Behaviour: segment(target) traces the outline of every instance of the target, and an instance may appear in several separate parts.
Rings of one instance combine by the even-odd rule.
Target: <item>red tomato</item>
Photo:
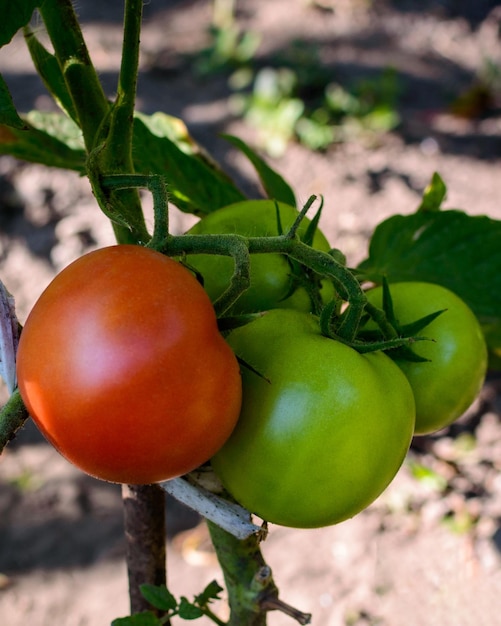
[[[237,359],[218,331],[216,317],[208,296],[191,273],[175,261],[153,250],[131,245],[117,245],[89,253],[70,265],[58,275],[43,293],[28,317],[19,344],[17,370],[20,393],[31,415],[46,438],[70,461],[90,475],[113,482],[145,484],[169,479],[192,470],[209,459],[228,438],[237,420],[241,403],[241,381]]]

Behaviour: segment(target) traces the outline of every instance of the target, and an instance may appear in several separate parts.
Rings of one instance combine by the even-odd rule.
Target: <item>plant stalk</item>
[[[123,485],[122,490],[126,544],[126,559],[129,582],[129,591],[131,614],[153,609],[141,593],[140,588],[141,584],[166,585],[165,510],[165,494],[159,485]]]
[[[4,448],[14,437],[16,433],[24,424],[29,417],[28,412],[22,400],[17,388],[9,398],[7,402],[2,408],[0,412],[0,454]]]
[[[95,139],[102,122],[109,113],[110,105],[106,97],[96,71],[93,65],[75,12],[71,0],[45,0],[40,5],[39,10],[50,38],[75,108],[87,151],[91,150],[95,144]]]
[[[106,143],[106,150],[111,167],[110,171],[116,170],[122,173],[134,173],[132,154],[133,130],[139,59],[139,53],[143,0],[125,0],[124,28],[121,63],[118,83],[116,100],[112,108],[110,119],[110,126]]]
[[[250,284],[249,265],[249,254],[277,253],[287,255],[320,275],[329,277],[333,282],[339,294],[349,305],[346,309],[343,320],[336,331],[339,337],[347,342],[354,341],[367,300],[357,280],[349,270],[329,254],[312,248],[299,240],[285,235],[249,238],[234,234],[224,234],[220,235],[193,235],[169,236],[159,249],[166,254],[173,256],[196,253],[219,254],[233,257],[235,264],[235,271],[229,287],[214,304],[218,315],[222,315]]]
[[[138,0],[127,0],[125,8],[124,25],[123,54],[116,100],[113,104],[108,101],[91,60],[71,0],[44,0],[39,9],[49,35],[69,93],[74,105],[88,155],[87,174],[97,201],[103,211],[111,219],[117,242],[122,243],[146,243],[149,239],[137,189],[126,189],[110,192],[102,188],[101,179],[109,174],[130,174],[134,172],[132,156],[134,113],[139,53],[139,36],[142,14],[142,2]]]
[[[300,624],[309,624],[312,616],[302,612],[282,602],[278,597],[278,589],[273,579],[270,567],[266,563],[260,549],[261,536],[254,534],[242,541],[211,522],[207,522],[213,544],[224,575],[230,609],[230,616],[227,626],[267,626],[267,613],[271,610],[280,610],[293,618]]]

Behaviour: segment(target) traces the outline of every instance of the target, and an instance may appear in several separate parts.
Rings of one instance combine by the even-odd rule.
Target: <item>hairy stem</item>
[[[229,287],[215,304],[218,314],[228,309],[250,284],[249,264],[248,262],[249,254],[272,253],[285,254],[322,276],[327,276],[332,280],[340,296],[348,303],[343,320],[337,330],[340,337],[347,342],[353,341],[363,314],[367,299],[357,280],[349,270],[329,254],[312,248],[296,238],[291,238],[287,234],[270,237],[253,237],[249,238],[234,234],[216,235],[191,235],[169,236],[160,248],[162,252],[172,256],[201,253],[208,254],[220,254],[233,257],[235,264],[235,270]]]
[[[133,119],[139,52],[139,34],[142,12],[142,2],[138,0],[127,0],[124,24],[124,57],[121,68],[116,102],[112,104],[108,101],[91,60],[71,0],[44,0],[39,9],[50,38],[78,119],[88,155],[87,172],[96,200],[105,214],[111,219],[117,241],[121,243],[146,243],[149,239],[137,189],[126,189],[109,193],[100,186],[102,177],[111,174],[129,174],[133,172],[132,151]]]
[[[231,613],[227,626],[266,626],[267,620],[267,612],[271,610],[279,610],[294,618],[301,624],[309,624],[311,616],[289,606],[278,599],[278,589],[273,579],[270,567],[266,563],[260,549],[260,536],[255,534],[243,540],[238,539],[211,522],[208,522],[209,531],[224,575]]]
[[[15,434],[24,424],[29,417],[28,411],[24,405],[18,390],[16,389],[12,394],[7,402],[2,408],[0,412],[0,453],[10,440],[14,438]]]
[[[143,0],[125,0],[124,29],[121,63],[116,99],[110,115],[110,126],[106,143],[106,150],[109,154],[112,167],[110,171],[116,170],[122,173],[130,173],[134,171],[132,156],[132,148],[134,116],[139,58],[139,50]]]
[[[130,175],[134,173],[133,150],[134,124],[134,116],[138,70],[140,37],[143,0],[126,0],[125,5],[122,56],[116,99],[111,108],[109,118],[103,123],[93,151],[89,154],[88,165],[88,174],[95,196],[104,212],[112,221],[118,243],[135,243],[146,244],[150,238],[145,223],[137,186],[131,185],[114,191],[104,185],[103,180],[113,175]]]
[[[109,112],[110,106],[103,90],[96,71],[91,61],[71,0],[45,0],[41,4],[39,10],[50,38],[75,108],[88,152],[93,148],[96,135],[103,120]]]

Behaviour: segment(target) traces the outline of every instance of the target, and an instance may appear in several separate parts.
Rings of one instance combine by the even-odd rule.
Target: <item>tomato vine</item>
[[[21,27],[37,70],[49,89],[65,111],[67,119],[81,131],[82,149],[66,152],[69,146],[41,132],[47,153],[54,144],[72,158],[70,166],[88,177],[96,202],[112,223],[117,243],[142,246],[183,261],[188,255],[207,254],[229,257],[234,265],[227,287],[212,304],[222,326],[232,327],[231,309],[251,283],[251,256],[279,254],[318,278],[326,279],[334,285],[335,296],[322,310],[319,321],[321,334],[362,353],[389,350],[412,361],[410,348],[438,313],[426,311],[422,318],[403,327],[398,324],[387,296],[378,307],[361,286],[366,279],[384,283],[387,272],[398,276],[398,263],[379,262],[394,249],[387,242],[396,235],[390,224],[382,225],[374,240],[376,253],[356,270],[347,267],[340,250],[320,251],[299,238],[298,230],[317,198],[311,195],[290,227],[272,236],[250,236],[234,233],[172,235],[169,228],[169,205],[171,201],[190,213],[203,214],[245,198],[215,163],[195,147],[188,133],[172,142],[167,131],[160,137],[151,130],[152,120],[135,112],[143,0],[125,0],[122,54],[116,98],[108,101],[87,49],[71,0],[27,0],[19,3],[26,10],[9,25],[12,35]],[[217,624],[224,624],[207,606],[219,593],[214,587],[199,595],[193,603],[174,599],[165,587],[164,491],[204,513],[226,581],[231,612],[228,625],[264,626],[268,610],[281,610],[302,624],[309,623],[310,616],[284,604],[259,547],[268,530],[253,523],[249,512],[224,494],[206,484],[203,469],[155,486],[126,485],[123,490],[127,532],[130,543],[128,561],[132,612],[151,610],[151,624],[165,624],[173,614],[192,619],[204,614]],[[0,414],[0,449],[4,447],[29,416],[13,380],[18,324],[6,294],[2,292],[1,335],[0,349],[3,368],[12,395]],[[289,186],[237,137],[227,139],[253,162],[268,196],[295,207],[295,197]],[[406,226],[413,242],[432,229],[445,189],[436,178],[415,217],[410,216]],[[35,128],[20,118],[3,90],[1,120],[15,139],[11,147],[13,155],[19,145],[24,146],[22,134]],[[46,51],[27,23],[27,14],[37,7],[55,51]],[[152,194],[154,215],[153,233],[148,232],[138,190],[145,188]],[[165,158],[149,161],[145,147],[151,142],[164,150]],[[204,178],[203,191],[186,192],[201,173]],[[164,172],[174,163],[176,187]],[[493,231],[491,222],[479,228]],[[144,551],[133,552],[139,545],[147,545]],[[163,130],[172,129],[162,117]],[[143,150],[142,161],[134,157]],[[492,316],[484,315],[492,326]]]

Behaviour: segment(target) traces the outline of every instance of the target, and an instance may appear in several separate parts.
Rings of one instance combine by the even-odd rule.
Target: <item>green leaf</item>
[[[13,102],[10,92],[6,83],[1,74],[0,77],[0,123],[14,128],[21,129],[27,128],[25,124],[19,115]]]
[[[250,160],[259,176],[264,189],[268,197],[295,207],[296,201],[294,193],[292,189],[284,179],[274,170],[242,140],[236,137],[229,135],[223,135],[224,138],[237,148]]]
[[[229,178],[196,143],[189,135],[182,121],[162,113],[156,113],[151,116],[136,114],[134,129],[134,145],[133,150],[136,173],[159,174],[166,176],[169,188],[170,199],[180,210],[198,215],[209,213],[219,208],[246,199],[242,193]]]
[[[68,148],[81,155],[82,160],[85,154],[84,149],[84,140],[79,126],[70,118],[65,114],[54,112],[48,112],[32,111],[26,115],[27,122],[41,132],[45,132],[62,143]]]
[[[440,210],[442,203],[446,196],[447,188],[443,180],[438,173],[435,172],[430,183],[426,188],[423,194],[422,202],[421,203],[417,210],[420,211],[435,211]]]
[[[206,587],[201,594],[196,596],[194,602],[201,606],[205,606],[213,600],[218,600],[221,592],[223,591],[223,589],[216,580],[212,580]]]
[[[490,325],[492,335],[496,337],[501,326],[501,222],[485,216],[471,216],[460,210],[422,211],[406,216],[396,214],[377,226],[370,241],[368,258],[359,265],[358,269],[366,279],[380,283],[385,275],[390,283],[400,281],[425,281],[443,285],[461,297],[470,307],[482,323]]]
[[[429,314],[415,321],[405,325],[399,327],[400,332],[403,336],[408,337],[415,336],[424,329],[439,316],[444,313],[448,309],[442,309]]]
[[[394,311],[393,301],[387,278],[386,276],[383,276],[382,283],[382,303],[383,309],[390,323],[395,326],[397,322]]]
[[[409,461],[408,464],[410,470],[413,477],[425,486],[433,490],[434,491],[441,492],[445,490],[447,486],[447,481],[444,476],[432,469],[416,461]]]
[[[186,597],[181,597],[178,613],[179,617],[185,620],[194,620],[199,618],[204,615],[203,611],[197,606],[189,602]]]
[[[205,214],[227,205],[244,200],[245,196],[189,135],[182,121],[162,113],[147,116],[137,113],[134,126],[134,161],[135,173],[160,174],[167,177],[171,202],[184,211],[196,214]],[[27,132],[0,125],[0,154],[9,154],[23,160],[84,172],[86,156],[80,128],[64,114],[32,112],[27,117]]]
[[[71,97],[68,91],[64,77],[56,57],[48,51],[31,30],[24,36],[34,64],[36,69],[47,89],[62,109],[75,121],[78,119]]]
[[[321,197],[320,205],[318,209],[308,225],[302,241],[308,245],[312,246],[313,242],[318,226],[322,212],[323,208],[323,197]]]
[[[55,167],[83,172],[85,167],[85,153],[79,129],[69,118],[61,114],[32,112],[26,117],[25,130],[4,125],[0,125],[0,155],[7,154],[26,161],[33,162]]]
[[[0,30],[0,47],[5,45],[10,42],[19,29],[26,25],[30,20],[35,9],[42,4],[43,0],[0,0],[0,13],[2,22],[2,26]]]
[[[158,618],[150,611],[145,611],[147,612],[138,613],[130,616],[114,619],[111,624],[111,626],[162,626],[162,621]]]
[[[418,355],[414,352],[410,346],[401,346],[394,349],[391,353],[392,358],[397,358],[398,360],[411,362],[416,363],[430,362],[430,359],[425,358]],[[416,338],[416,340],[427,340],[429,339],[423,338]]]
[[[140,586],[141,594],[150,604],[156,608],[166,612],[175,609],[177,606],[177,601],[171,592],[164,586],[157,586],[149,584],[144,584]]]

